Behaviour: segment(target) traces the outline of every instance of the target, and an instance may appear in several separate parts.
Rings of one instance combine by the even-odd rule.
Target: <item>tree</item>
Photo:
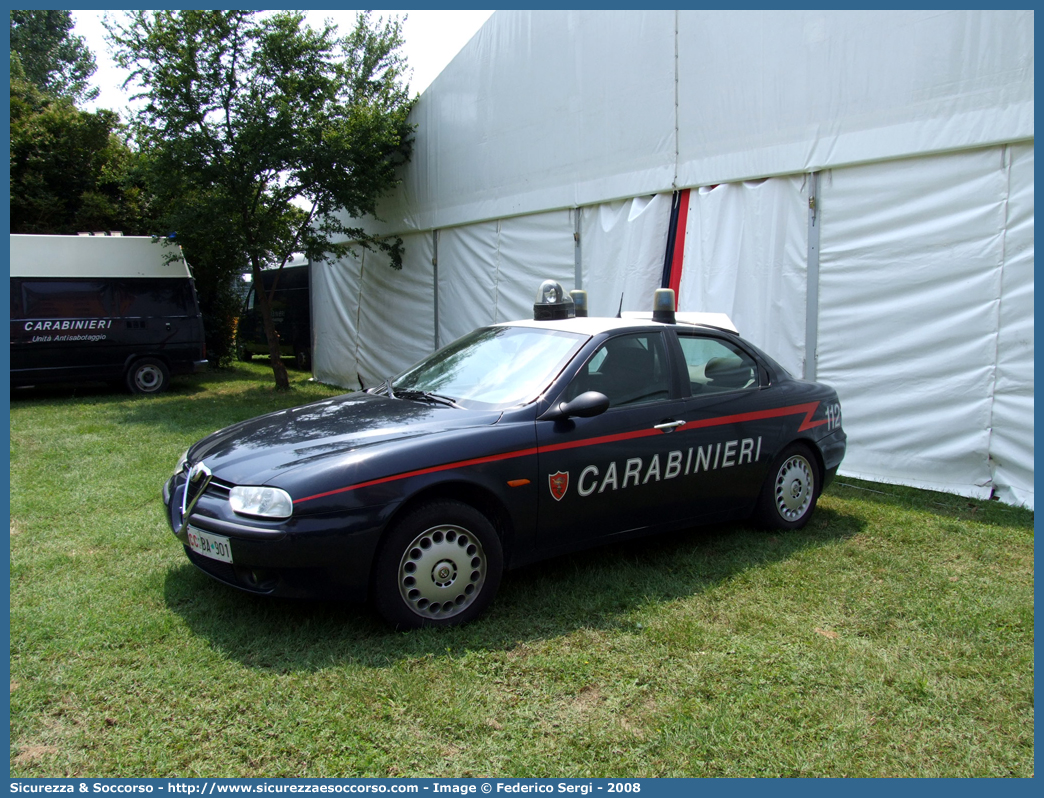
[[[371,21],[368,13],[359,14],[355,28],[343,38],[330,23],[318,31],[304,25],[301,12],[262,13],[239,11],[137,11],[108,26],[119,64],[133,72],[127,83],[138,83],[146,102],[136,119],[136,138],[149,164],[150,184],[195,269],[237,271],[248,266],[258,287],[265,266],[281,268],[298,251],[315,261],[346,253],[353,243],[387,252],[400,267],[402,240],[381,240],[350,222],[375,213],[377,199],[397,182],[396,169],[411,157],[412,127],[407,120],[411,104],[404,78],[400,21]],[[272,320],[270,293],[257,292],[277,388],[290,387]]]
[[[75,232],[118,229],[131,234],[147,232],[147,204],[140,185],[135,184],[131,174],[135,155],[121,138],[119,121],[115,112],[104,110],[90,113],[78,110],[69,97],[56,97],[46,93],[26,77],[18,59],[13,57],[11,63],[10,96],[10,214],[11,233],[71,234]]]
[[[11,41],[11,58],[19,61],[27,80],[35,84],[43,91],[58,97],[67,97],[75,103],[95,99],[99,93],[98,88],[89,88],[88,81],[97,69],[94,57],[85,44],[83,38],[70,33],[74,25],[70,11],[50,10],[10,10]]]

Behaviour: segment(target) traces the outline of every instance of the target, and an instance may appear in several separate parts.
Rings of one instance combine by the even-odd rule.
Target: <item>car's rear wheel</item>
[[[156,394],[165,390],[169,382],[169,371],[166,365],[160,360],[156,358],[141,358],[133,363],[126,375],[126,383],[129,390],[136,394]]]
[[[386,620],[397,628],[413,628],[425,626],[452,626],[466,623],[481,614],[491,602],[499,586],[503,565],[502,548],[494,527],[486,517],[474,507],[457,501],[438,501],[418,507],[396,524],[382,543],[375,563],[371,592],[375,607]]]
[[[791,444],[782,451],[772,464],[760,495],[755,517],[763,526],[773,529],[798,529],[805,526],[815,508],[819,493],[818,469],[815,458],[803,444]]]

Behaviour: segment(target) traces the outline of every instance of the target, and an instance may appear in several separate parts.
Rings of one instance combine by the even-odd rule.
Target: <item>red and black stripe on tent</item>
[[[675,292],[676,311],[683,264],[685,239],[690,193],[690,188],[674,192],[661,283],[661,288],[670,288]]]

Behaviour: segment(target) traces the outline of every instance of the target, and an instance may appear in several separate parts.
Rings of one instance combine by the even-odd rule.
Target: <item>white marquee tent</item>
[[[407,253],[401,273],[372,253],[312,266],[315,377],[349,387],[372,385],[476,326],[530,315],[536,286],[548,276],[589,291],[592,314],[615,315],[622,294],[624,311],[649,309],[653,290],[664,282],[677,287],[681,310],[727,311],[745,336],[794,372],[832,384],[841,396],[850,443],[843,474],[1033,506],[1033,11],[577,11],[497,11],[415,106],[416,148],[399,191],[384,203],[375,231],[403,236]]]

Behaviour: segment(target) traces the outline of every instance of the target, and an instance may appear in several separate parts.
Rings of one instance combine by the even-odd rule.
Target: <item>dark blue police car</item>
[[[740,338],[723,314],[673,314],[673,292],[657,292],[660,311],[596,319],[581,315],[559,285],[548,280],[539,293],[533,319],[483,327],[455,341],[380,387],[254,418],[213,434],[190,447],[162,491],[169,522],[191,561],[205,573],[236,588],[266,595],[368,597],[387,620],[398,627],[462,624],[480,614],[496,593],[503,570],[599,543],[700,523],[749,518],[774,529],[802,528],[843,458],[846,441],[837,394],[825,385],[796,380],[768,356]]]

